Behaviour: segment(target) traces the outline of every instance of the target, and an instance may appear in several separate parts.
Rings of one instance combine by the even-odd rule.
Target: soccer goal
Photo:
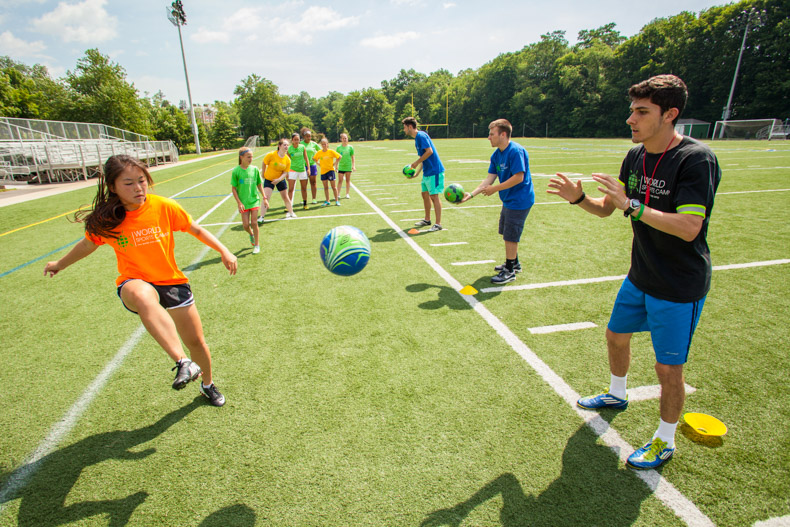
[[[739,120],[717,121],[714,128],[713,139],[784,139],[788,136],[786,128],[779,119],[757,119],[755,120]]]

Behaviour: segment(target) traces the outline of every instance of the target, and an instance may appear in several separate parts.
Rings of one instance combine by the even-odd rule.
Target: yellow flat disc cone
[[[406,232],[409,234],[417,234],[421,231],[417,230],[419,229],[413,228]]]
[[[684,418],[685,422],[695,430],[699,434],[707,436],[723,436],[727,431],[726,425],[718,419],[710,415],[699,413],[685,413]]]
[[[459,292],[464,295],[474,295],[478,293],[478,289],[477,291],[473,286],[469,285],[462,287]]]

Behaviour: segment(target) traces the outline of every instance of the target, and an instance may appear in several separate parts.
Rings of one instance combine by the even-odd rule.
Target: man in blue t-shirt
[[[489,124],[489,141],[495,149],[492,155],[487,177],[470,193],[465,194],[462,203],[481,193],[489,197],[497,191],[503,203],[499,221],[499,233],[504,238],[506,260],[504,264],[494,267],[499,273],[490,280],[495,284],[504,284],[515,280],[516,274],[522,270],[518,257],[518,246],[525,222],[535,200],[534,191],[530,171],[527,151],[519,144],[511,141],[512,125],[505,119],[497,119]],[[499,183],[493,184],[498,177]]]
[[[716,157],[708,146],[678,133],[674,127],[686,104],[688,93],[685,83],[675,75],[658,75],[629,88],[631,116],[626,121],[631,130],[632,142],[640,144],[631,149],[622,163],[619,178],[604,174],[591,174],[603,196],[596,198],[585,195],[580,179],[574,183],[561,173],[550,180],[548,191],[592,214],[603,217],[622,211],[633,232],[631,268],[618,293],[606,331],[607,351],[610,370],[610,383],[608,392],[578,399],[577,406],[588,409],[612,408],[625,410],[628,406],[626,386],[631,357],[630,343],[633,333],[649,331],[656,358],[655,368],[661,387],[659,425],[651,440],[628,457],[627,464],[636,469],[656,469],[675,454],[675,434],[685,397],[684,366],[688,358],[691,341],[711,284],[712,264],[706,237],[716,191],[721,178],[721,171]]]
[[[419,158],[410,166],[417,171],[414,177],[422,170],[423,174],[421,187],[425,214],[424,219],[414,224],[419,227],[431,225],[431,204],[433,203],[436,221],[429,231],[442,231],[441,220],[442,205],[440,197],[444,189],[444,168],[431,139],[426,132],[418,130],[416,119],[412,117],[408,117],[402,120],[403,128],[405,134],[415,139],[415,144]]]

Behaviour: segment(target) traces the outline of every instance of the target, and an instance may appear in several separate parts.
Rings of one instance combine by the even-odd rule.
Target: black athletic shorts
[[[158,285],[148,283],[158,292],[160,305],[166,309],[171,309],[189,306],[195,302],[189,283],[170,285]],[[123,281],[117,288],[117,293],[125,308],[131,312],[136,314],[138,313],[128,308],[123,302],[121,295],[121,291],[124,285],[132,279]]]

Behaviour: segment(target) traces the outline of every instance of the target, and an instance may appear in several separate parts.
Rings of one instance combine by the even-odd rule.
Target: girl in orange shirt
[[[173,231],[188,232],[221,255],[221,260],[232,276],[237,271],[237,258],[209,232],[197,224],[185,210],[173,200],[147,193],[154,182],[144,164],[130,156],[116,155],[107,160],[91,210],[76,214],[76,219],[85,223],[85,237],[61,259],[46,263],[44,274],[52,276],[95,251],[99,245],[110,244],[115,251],[118,263],[117,293],[126,309],[139,315],[147,331],[176,363],[177,372],[172,387],[178,391],[203,374],[199,390],[214,406],[222,406],[226,401],[212,381],[212,367],[210,351],[205,341],[200,317],[186,277],[174,262]],[[179,336],[189,350],[194,362],[186,358]]]

